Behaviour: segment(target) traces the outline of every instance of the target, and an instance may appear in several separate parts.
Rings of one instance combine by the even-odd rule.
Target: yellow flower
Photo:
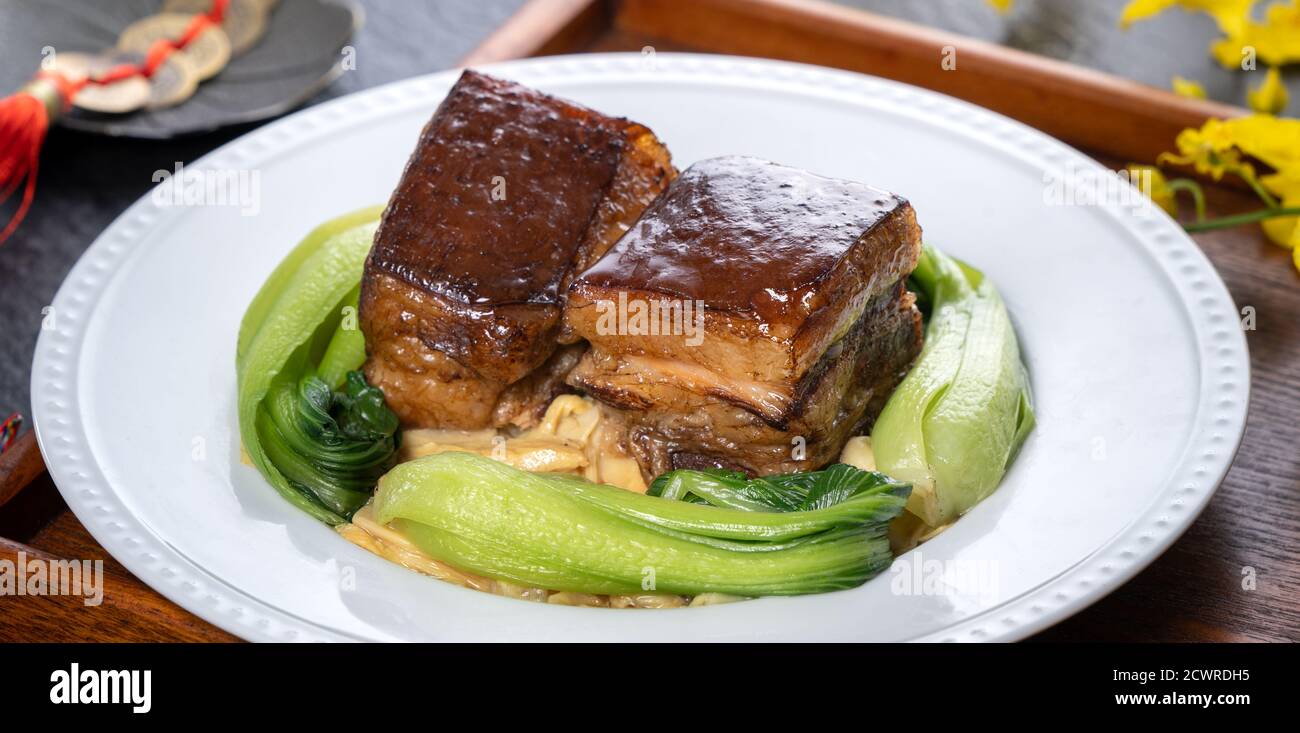
[[[1199,82],[1179,76],[1174,76],[1171,83],[1172,90],[1179,96],[1196,99],[1206,99],[1207,95],[1205,89]]]
[[[1014,0],[987,0],[989,4],[995,8],[1000,14],[1006,14],[1010,10]]]
[[[1181,165],[1193,165],[1199,174],[1212,176],[1216,180],[1220,180],[1226,172],[1244,176],[1253,176],[1253,167],[1242,159],[1240,152],[1236,149],[1231,127],[1222,120],[1210,119],[1199,129],[1187,129],[1180,132],[1175,141],[1179,154],[1163,153],[1156,161],[1161,164],[1169,162]]]
[[[1247,17],[1236,31],[1224,30],[1228,37],[1212,44],[1211,52],[1224,68],[1234,69],[1240,66],[1246,47],[1253,48],[1258,59],[1273,66],[1279,66],[1300,61],[1300,0],[1293,0],[1291,4],[1279,3],[1271,5],[1267,10],[1264,22],[1257,23]]]
[[[1244,69],[1245,50],[1248,45],[1241,36],[1234,36],[1211,42],[1210,53],[1225,69],[1234,70],[1240,67]]]
[[[1135,164],[1130,164],[1127,168],[1128,178],[1131,184],[1138,188],[1141,192],[1172,216],[1176,217],[1178,212],[1175,195],[1161,171],[1155,167]]]
[[[1268,239],[1275,244],[1287,249],[1295,249],[1300,243],[1300,230],[1297,226],[1298,221],[1297,217],[1278,217],[1265,220],[1260,223]],[[1300,200],[1289,204],[1293,206],[1300,205]]]
[[[1262,176],[1259,181],[1272,193],[1281,199],[1300,202],[1300,170],[1289,169],[1285,171]]]
[[[1189,12],[1202,12],[1211,16],[1222,31],[1231,37],[1241,35],[1248,23],[1250,12],[1256,0],[1131,0],[1121,13],[1120,24],[1122,28],[1128,28],[1132,23],[1152,17],[1172,7],[1177,6]]]
[[[1272,65],[1280,65],[1300,61],[1300,0],[1294,0],[1290,6],[1282,3],[1272,5],[1267,9],[1264,24],[1248,23],[1245,31],[1248,36],[1252,36],[1261,58]]]
[[[1282,207],[1300,207],[1300,120],[1263,115],[1252,115],[1225,121],[1215,126],[1214,140],[1217,145],[1228,139],[1235,150],[1262,162],[1276,171],[1259,178],[1259,184],[1278,199]],[[1263,221],[1261,225],[1269,240],[1284,247],[1293,248],[1300,243],[1300,220],[1296,217],[1282,217]],[[1247,165],[1247,170],[1243,177],[1249,177],[1254,173]],[[1216,155],[1225,156],[1221,150]]]
[[[1228,140],[1234,146],[1246,154],[1261,161],[1278,172],[1293,172],[1296,177],[1300,177],[1300,120],[1259,114],[1232,119],[1218,124],[1218,140]]]
[[[1228,120],[1210,119],[1199,129],[1193,128],[1182,131],[1175,140],[1178,154],[1164,153],[1160,160],[1185,165],[1195,165],[1199,173],[1212,175],[1217,179],[1226,173],[1253,175],[1254,169],[1243,155],[1259,160],[1278,172],[1288,172],[1300,179],[1300,120],[1269,115],[1256,114]]]
[[[1251,88],[1247,93],[1248,103],[1251,109],[1258,113],[1269,115],[1275,115],[1281,112],[1287,106],[1289,99],[1288,91],[1281,81],[1281,76],[1277,67],[1270,67],[1264,82],[1260,86]]]
[[[1176,139],[1177,153],[1163,153],[1157,161],[1194,166],[1200,174],[1213,176],[1217,181],[1226,173],[1236,174],[1252,185],[1267,204],[1291,209],[1300,208],[1300,120],[1264,114],[1257,114],[1224,121],[1211,119],[1200,128],[1183,130]],[[1261,226],[1269,240],[1292,251],[1293,264],[1300,270],[1300,215],[1262,220]],[[1273,170],[1257,178],[1253,167],[1246,157],[1258,160]],[[1153,178],[1151,187],[1154,194],[1157,188]]]
[[[1300,207],[1300,169],[1290,169],[1286,171],[1261,177],[1260,181],[1269,191],[1278,196],[1281,207]],[[1295,250],[1300,243],[1300,217],[1281,217],[1266,220],[1261,223],[1263,229],[1269,240],[1283,247]]]

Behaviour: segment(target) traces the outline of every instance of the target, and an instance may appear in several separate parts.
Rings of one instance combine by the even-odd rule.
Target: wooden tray
[[[692,51],[770,57],[860,71],[941,91],[1011,116],[1077,146],[1112,167],[1153,160],[1170,147],[1177,132],[1211,118],[1241,115],[1239,108],[1188,99],[1108,75],[975,40],[824,3],[787,0],[532,0],[463,60],[463,66],[529,56],[598,51]],[[1239,306],[1254,308],[1258,328],[1248,333],[1252,357],[1253,399],[1245,437],[1235,464],[1203,516],[1175,546],[1136,579],[1091,608],[1036,638],[1054,640],[1293,640],[1300,637],[1300,612],[1294,602],[1300,583],[1294,548],[1300,547],[1300,429],[1300,280],[1288,262],[1290,253],[1266,242],[1256,226],[1195,236],[1226,281]],[[129,575],[98,546],[64,505],[44,472],[30,434],[0,459],[0,538],[0,559],[14,559],[18,552],[73,558],[103,558],[108,569],[104,606],[89,614],[57,599],[25,599],[0,617],[0,639],[228,640],[232,637],[184,612]],[[1229,187],[1211,186],[1207,191],[1212,213],[1231,213],[1255,207],[1251,196]],[[957,69],[945,72],[940,62],[947,48],[956,49]]]
[[[780,0],[533,0],[465,59],[465,66],[516,58],[582,51],[634,51],[649,47],[659,51],[695,51],[783,59],[863,72],[940,91],[1013,117],[1076,146],[1135,161],[1150,162],[1168,148],[1179,130],[1200,124],[1209,117],[1236,116],[1244,111],[1227,105],[1184,98],[1131,81],[970,38],[827,3]],[[949,71],[941,63],[950,49],[957,64]]]

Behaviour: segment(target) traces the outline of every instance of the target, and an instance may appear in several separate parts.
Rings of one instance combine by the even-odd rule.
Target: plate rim
[[[1250,365],[1246,336],[1236,324],[1237,307],[1217,271],[1190,237],[1160,209],[1143,200],[1136,225],[1112,203],[1096,207],[1121,220],[1171,282],[1193,330],[1200,361],[1200,401],[1184,449],[1167,482],[1146,508],[1118,533],[1062,573],[1022,595],[936,631],[913,637],[908,641],[1009,641],[1023,638],[1067,618],[1117,589],[1165,552],[1182,535],[1208,503],[1229,470],[1244,433],[1250,393]],[[208,574],[128,512],[94,461],[80,413],[78,373],[89,314],[150,223],[152,189],[129,207],[93,241],[66,276],[51,304],[57,314],[58,327],[40,330],[30,377],[34,429],[51,476],[66,503],[98,543],[141,581],[190,612],[231,633],[250,640],[358,640],[352,633],[324,627],[276,608]],[[989,110],[936,92],[864,74],[784,61],[730,56],[659,52],[650,58],[657,68],[704,75],[732,84],[740,79],[886,98],[939,116],[981,142],[1014,151],[1042,168],[1100,168],[1096,161],[1046,134]],[[355,124],[372,115],[383,116],[386,102],[432,93],[460,71],[451,69],[376,86],[295,112],[226,143],[187,166],[200,171],[228,158],[275,155],[265,143],[299,133]],[[577,75],[645,71],[647,60],[639,52],[542,57],[476,66],[507,77],[524,67],[530,75],[560,79]],[[1175,259],[1184,277],[1175,276]]]

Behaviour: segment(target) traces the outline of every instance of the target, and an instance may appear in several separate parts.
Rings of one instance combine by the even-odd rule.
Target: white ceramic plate
[[[451,71],[391,84],[302,111],[234,141],[190,167],[191,171],[253,171],[260,179],[260,211],[248,217],[234,206],[169,206],[147,196],[131,207],[87,250],[56,296],[54,327],[41,333],[33,369],[33,402],[40,445],[62,495],[96,539],[132,572],[183,607],[235,634],[255,640],[1003,640],[1021,638],[1082,609],[1134,575],[1173,542],[1204,506],[1229,466],[1243,428],[1249,387],[1247,352],[1235,306],[1210,264],[1176,224],[1146,202],[1051,206],[1045,194],[1058,181],[1078,182],[1102,169],[1058,141],[992,113],[924,90],[870,77],[786,63],[707,56],[663,54],[562,57],[502,64],[485,70],[648,124],[669,145],[679,166],[720,154],[747,153],[896,191],[913,201],[928,240],[979,266],[999,284],[1018,326],[1036,391],[1038,425],[999,491],[937,538],[897,560],[891,571],[852,591],[676,611],[622,611],[545,606],[465,590],[406,570],[358,549],[291,507],[238,458],[233,352],[238,322],[251,297],[279,259],[315,224],[349,210],[386,200],[423,125],[457,76]]]

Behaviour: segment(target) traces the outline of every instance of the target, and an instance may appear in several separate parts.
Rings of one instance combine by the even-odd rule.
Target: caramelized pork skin
[[[565,314],[567,328],[610,352],[674,359],[710,368],[725,364],[728,375],[738,379],[791,384],[798,381],[833,343],[842,338],[873,298],[893,287],[915,267],[920,250],[920,231],[912,207],[903,198],[862,184],[827,178],[750,157],[723,157],[703,161],[690,166],[603,257],[573,281]],[[705,336],[698,346],[688,346],[685,340],[627,333],[600,334],[601,302],[617,302],[621,294],[626,300],[703,302]]]
[[[366,376],[383,390],[389,404],[407,426],[471,428],[519,423],[526,416],[511,413],[510,405],[533,411],[537,396],[553,390],[555,379],[529,378],[557,352],[564,295],[574,272],[602,255],[675,175],[667,151],[647,128],[623,119],[613,118],[504,80],[466,70],[425,128],[381,221],[363,276],[359,319],[369,348]],[[520,393],[528,384],[539,388],[535,396]]]

